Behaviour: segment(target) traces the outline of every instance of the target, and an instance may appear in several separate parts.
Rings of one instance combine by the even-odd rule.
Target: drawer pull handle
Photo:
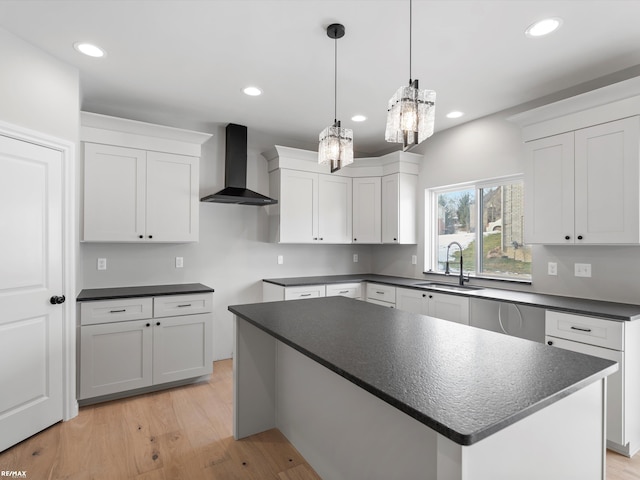
[[[380,291],[376,291],[377,294],[384,295],[385,292]]]
[[[349,292],[348,290],[344,290],[339,292],[340,294],[344,294]]]
[[[121,313],[126,312],[126,309],[123,309],[119,310],[111,310],[110,313]]]
[[[571,326],[572,331],[573,330],[577,330],[578,331],[590,333],[592,330],[589,328],[584,328],[573,326]]]
[[[300,294],[301,297],[307,297],[312,295],[310,293],[306,293],[304,294]]]
[[[177,308],[188,307],[192,306],[192,304],[181,304],[177,306],[179,307]]]

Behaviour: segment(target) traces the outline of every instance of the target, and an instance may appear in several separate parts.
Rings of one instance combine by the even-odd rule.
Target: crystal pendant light
[[[400,87],[389,101],[385,138],[386,142],[403,143],[403,152],[420,143],[432,135],[434,131],[435,109],[436,92],[431,90],[420,90],[418,86],[418,79],[411,80],[412,18],[412,2],[409,0],[410,8],[409,43],[409,86]]]
[[[318,160],[319,164],[330,164],[332,173],[347,165],[353,163],[353,133],[352,129],[342,128],[339,120],[337,120],[337,39],[343,37],[345,33],[345,29],[343,25],[339,24],[332,24],[327,27],[327,35],[335,41],[334,74],[334,121],[333,125],[327,127],[319,134],[319,151]]]

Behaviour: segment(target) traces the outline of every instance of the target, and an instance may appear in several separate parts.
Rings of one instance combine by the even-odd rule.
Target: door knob
[[[50,298],[50,303],[55,305],[64,303],[66,299],[64,295],[60,296],[55,296],[55,295]]]

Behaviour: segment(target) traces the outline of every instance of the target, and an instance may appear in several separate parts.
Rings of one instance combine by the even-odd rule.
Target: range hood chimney
[[[205,202],[263,206],[268,205],[277,204],[277,200],[265,196],[246,188],[247,160],[247,127],[235,124],[228,124],[226,128],[225,169],[225,188],[217,193],[203,197],[201,201]]]

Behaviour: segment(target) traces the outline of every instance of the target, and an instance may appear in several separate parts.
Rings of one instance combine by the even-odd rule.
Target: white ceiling
[[[80,70],[83,110],[147,121],[168,120],[176,126],[207,125],[214,127],[231,122],[247,125],[250,133],[256,131],[313,147],[321,130],[334,121],[334,41],[326,37],[326,25],[336,22],[346,25],[346,36],[338,41],[338,117],[346,127],[353,128],[355,149],[361,154],[375,154],[390,150],[384,139],[386,105],[392,94],[409,80],[409,0],[106,0],[0,0],[0,26]],[[418,78],[422,87],[437,91],[436,131],[477,118],[640,64],[640,0],[568,1],[485,0],[413,0],[413,78]],[[524,29],[536,20],[552,16],[564,18],[563,28],[545,38],[525,38]],[[91,41],[108,51],[104,59],[85,58],[72,48],[76,41]],[[240,90],[247,85],[257,85],[265,91],[261,97],[246,97]],[[454,121],[444,118],[453,109],[465,111],[465,117]],[[355,123],[349,119],[356,113],[368,116],[366,123]]]

